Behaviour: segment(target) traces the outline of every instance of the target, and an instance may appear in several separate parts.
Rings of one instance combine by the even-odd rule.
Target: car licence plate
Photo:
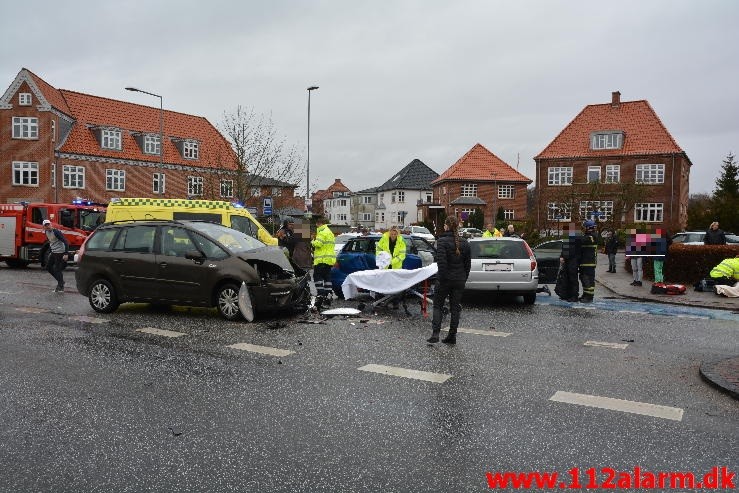
[[[512,271],[512,264],[483,264],[483,271]]]

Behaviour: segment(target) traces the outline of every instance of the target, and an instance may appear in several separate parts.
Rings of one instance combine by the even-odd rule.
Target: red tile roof
[[[605,156],[684,153],[672,137],[646,99],[637,101],[591,105],[585,107],[535,159],[543,159],[581,157],[600,157]],[[624,133],[623,149],[595,150],[590,149],[590,134],[599,131],[620,131]]]
[[[453,165],[445,171],[436,179],[431,184],[436,184],[446,181],[455,180],[478,181],[503,181],[532,183],[532,180],[523,175],[507,164],[482,145],[478,143],[463,156]]]
[[[321,201],[333,197],[333,192],[351,192],[351,190],[342,183],[341,179],[337,178],[333,184],[326,189],[322,189],[315,192],[310,196],[313,201]]]
[[[29,70],[25,68],[21,70],[25,70],[42,93],[44,97],[49,103],[53,107],[66,114],[71,116],[71,113],[63,97],[60,92],[35,74]]]

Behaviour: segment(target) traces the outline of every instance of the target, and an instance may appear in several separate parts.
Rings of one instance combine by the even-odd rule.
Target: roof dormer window
[[[160,135],[155,135],[149,134],[144,136],[143,140],[144,146],[144,153],[149,154],[158,155],[160,154],[161,144]]]
[[[183,141],[183,158],[188,159],[197,160],[199,156],[199,143],[195,141]]]
[[[102,129],[101,134],[101,148],[106,149],[121,150],[122,146],[121,131],[118,129]]]
[[[621,149],[623,146],[623,131],[603,131],[601,132],[593,132],[590,137],[590,146],[592,150]]]
[[[31,106],[32,104],[32,94],[30,93],[19,93],[19,105],[22,106]]]

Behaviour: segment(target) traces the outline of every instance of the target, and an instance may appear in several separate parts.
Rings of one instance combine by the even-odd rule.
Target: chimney
[[[616,92],[612,92],[612,101],[611,105],[615,108],[620,106],[620,97],[621,93],[618,91],[614,91]]]

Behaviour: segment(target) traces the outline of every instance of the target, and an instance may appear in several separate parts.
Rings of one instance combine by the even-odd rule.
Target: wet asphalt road
[[[698,369],[701,360],[739,354],[739,316],[724,312],[714,319],[704,313],[649,312],[649,305],[602,298],[594,307],[573,307],[542,295],[535,306],[477,298],[465,301],[462,327],[486,331],[481,334],[460,334],[457,347],[425,344],[431,325],[413,304],[411,318],[395,312],[309,324],[289,315],[250,323],[223,322],[213,310],[193,309],[154,310],[147,305],[125,305],[112,315],[97,315],[74,290],[73,271],[67,271],[67,293],[52,294],[53,279],[38,268],[16,271],[1,267],[0,282],[0,491],[283,491],[287,492],[418,491],[484,491],[487,471],[558,471],[562,476],[573,467],[705,472],[717,465],[739,470],[739,404],[700,380]],[[683,413],[680,421],[552,401],[557,390],[680,408]],[[357,370],[370,363],[451,375],[447,382],[435,383]],[[226,347],[237,342],[295,351],[287,356],[270,356]],[[136,331],[146,327],[182,332],[184,337],[170,338]],[[583,346],[588,340],[629,344],[625,349]]]

